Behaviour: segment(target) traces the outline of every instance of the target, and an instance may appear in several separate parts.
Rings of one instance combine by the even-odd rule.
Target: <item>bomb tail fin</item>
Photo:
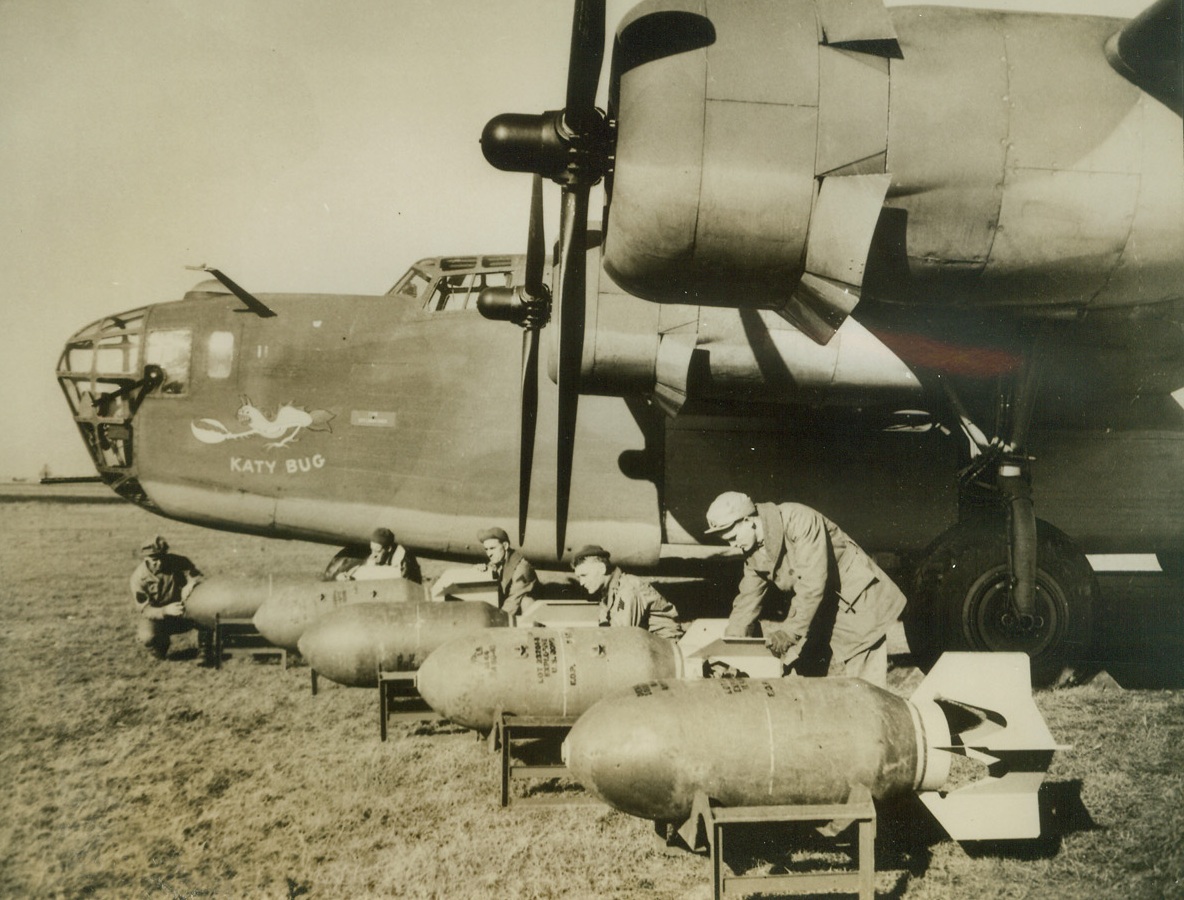
[[[1023,653],[945,653],[910,698],[924,724],[928,778],[921,786],[919,797],[954,840],[1032,839],[1040,836],[1039,788],[1055,751],[1069,748],[1056,743],[1033,700],[1029,658]],[[986,775],[964,786],[942,789],[934,787],[934,773],[948,776],[952,759],[959,756],[985,765]]]

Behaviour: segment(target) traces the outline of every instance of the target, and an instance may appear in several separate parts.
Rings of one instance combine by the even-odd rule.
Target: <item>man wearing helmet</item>
[[[766,635],[766,642],[780,658],[800,649],[806,641],[829,644],[832,670],[840,667],[843,674],[885,686],[887,667],[886,632],[907,604],[904,595],[877,563],[834,523],[812,508],[796,503],[755,503],[747,494],[726,491],[714,500],[707,511],[708,534],[716,534],[744,555],[744,570],[726,630],[725,636],[753,636],[759,633],[757,621],[771,586],[792,600],[786,621]]]

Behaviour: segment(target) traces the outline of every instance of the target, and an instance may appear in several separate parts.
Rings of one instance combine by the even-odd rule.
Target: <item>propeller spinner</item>
[[[577,0],[574,11],[565,108],[536,115],[508,113],[489,120],[480,138],[485,159],[498,169],[535,173],[529,234],[526,281],[517,296],[505,289],[486,289],[478,306],[487,317],[512,320],[524,327],[520,464],[519,542],[524,542],[533,458],[538,382],[538,330],[545,324],[553,302],[541,280],[544,262],[541,177],[551,178],[562,186],[559,261],[554,282],[559,287],[555,308],[558,327],[558,421],[556,497],[556,554],[562,559],[565,545],[584,332],[588,200],[590,188],[604,176],[608,167],[610,140],[606,115],[594,105],[603,57],[605,34],[605,0]]]

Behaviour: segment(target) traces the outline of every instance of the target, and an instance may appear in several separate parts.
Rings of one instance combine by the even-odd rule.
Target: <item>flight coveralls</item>
[[[538,582],[534,567],[518,550],[513,550],[500,568],[490,565],[489,569],[498,585],[498,604],[508,615],[515,616],[520,613],[523,600],[532,596]]]
[[[188,558],[177,554],[166,553],[159,557],[159,569],[154,573],[148,568],[148,560],[142,560],[130,577],[130,588],[140,616],[136,638],[156,656],[163,659],[168,651],[171,635],[183,633],[198,627],[197,623],[187,617],[166,615],[163,608],[188,596],[187,586],[195,585],[203,575]]]
[[[675,608],[647,582],[615,567],[601,593],[599,612],[599,625],[604,626],[630,626],[646,628],[657,636],[676,641],[683,636],[683,628],[677,621]]]
[[[764,531],[764,543],[747,558],[725,635],[750,636],[756,633],[756,623],[771,585],[791,598],[788,617],[775,627],[785,632],[796,644],[806,640],[829,643],[832,662],[843,665],[845,674],[883,684],[886,677],[886,632],[900,616],[907,599],[885,572],[839,527],[814,509],[799,503],[756,503]]]

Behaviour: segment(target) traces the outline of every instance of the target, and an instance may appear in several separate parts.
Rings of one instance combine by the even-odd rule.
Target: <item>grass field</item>
[[[393,723],[389,742],[379,742],[375,691],[325,685],[311,697],[307,669],[230,659],[220,671],[199,667],[188,635],[176,641],[171,661],[156,664],[133,641],[134,617],[126,587],[139,541],[159,532],[211,574],[320,571],[333,548],[223,534],[161,520],[130,506],[31,502],[0,502],[0,774],[0,897],[207,898],[527,897],[710,898],[710,863],[706,857],[662,847],[648,824],[600,806],[545,810],[498,806],[498,759],[470,733],[441,722]],[[1122,691],[1109,680],[1037,695],[1054,735],[1073,749],[1057,756],[1041,793],[1044,838],[1014,846],[962,847],[943,837],[920,805],[912,801],[881,810],[877,848],[877,896],[921,900],[957,898],[1184,898],[1184,680],[1180,675],[1180,603],[1149,599],[1130,580],[1112,579],[1111,645],[1122,645],[1109,668],[1140,689]],[[754,834],[734,862],[777,856],[769,834]],[[892,673],[898,690],[917,680],[915,669]]]

